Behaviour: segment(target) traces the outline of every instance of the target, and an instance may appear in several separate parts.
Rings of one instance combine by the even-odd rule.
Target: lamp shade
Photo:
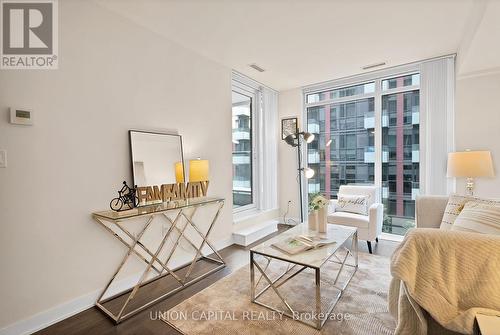
[[[315,135],[313,134],[308,132],[304,132],[303,135],[305,142],[308,143],[308,144],[313,142],[314,141]]]
[[[198,160],[190,160],[189,167],[189,181],[191,182],[208,181],[209,179],[209,162],[210,161],[206,160],[196,159]]]
[[[305,168],[304,169],[304,174],[307,179],[309,179],[313,177],[315,173],[316,172],[312,169],[307,167]]]
[[[491,155],[490,151],[466,151],[462,152],[448,153],[447,176],[450,177],[465,177],[469,178],[482,177],[493,177],[494,173]]]
[[[182,162],[178,162],[176,163],[175,164],[175,172],[176,182],[179,183],[184,183],[184,169],[183,164]]]
[[[295,142],[296,136],[295,134],[291,134],[285,137],[285,142],[289,145],[293,147],[297,146],[297,143]]]

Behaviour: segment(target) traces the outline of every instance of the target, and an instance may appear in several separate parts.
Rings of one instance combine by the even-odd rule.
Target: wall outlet
[[[0,150],[0,168],[6,168],[7,166],[7,151],[5,150]]]

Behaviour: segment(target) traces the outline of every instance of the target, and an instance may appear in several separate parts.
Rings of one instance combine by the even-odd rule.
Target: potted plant
[[[317,193],[310,196],[309,206],[309,215],[308,220],[309,228],[313,230],[317,230],[321,233],[326,232],[327,223],[327,219],[329,200],[322,195]]]

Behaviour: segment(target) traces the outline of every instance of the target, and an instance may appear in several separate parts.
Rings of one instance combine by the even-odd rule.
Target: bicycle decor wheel
[[[115,211],[119,211],[121,210],[123,206],[123,202],[121,198],[115,198],[111,200],[110,204],[110,208]]]
[[[120,211],[128,209],[132,209],[138,205],[138,199],[136,195],[136,191],[135,188],[131,188],[127,185],[126,181],[123,181],[123,186],[118,192],[118,197],[111,200],[110,204],[110,208],[114,211]]]

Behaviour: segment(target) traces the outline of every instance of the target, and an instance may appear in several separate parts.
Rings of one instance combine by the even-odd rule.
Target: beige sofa
[[[499,257],[492,257],[491,250],[500,250],[500,239],[495,235],[443,230],[439,229],[448,200],[448,196],[419,196],[416,200],[416,229],[409,232],[392,257],[391,262],[391,271],[393,278],[389,294],[389,309],[398,322],[397,334],[422,334],[423,330],[428,335],[445,335],[465,333],[472,333],[472,324],[475,313],[487,310],[487,314],[498,309],[500,302],[499,298],[491,299],[500,288],[500,283],[495,279],[498,273],[499,265]],[[466,272],[468,276],[461,276],[459,281],[455,278]],[[427,312],[432,310],[433,316]],[[435,320],[440,320],[440,324]]]
[[[448,200],[448,196],[441,196],[428,195],[424,196],[418,196],[416,200],[416,209],[415,213],[416,225],[417,228],[439,228],[443,217]]]

